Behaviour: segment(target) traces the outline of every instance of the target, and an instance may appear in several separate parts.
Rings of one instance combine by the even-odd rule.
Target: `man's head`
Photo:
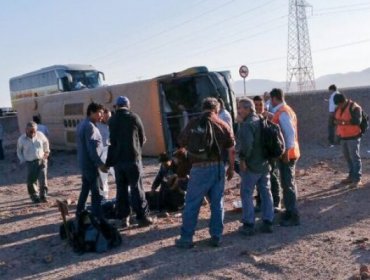
[[[256,96],[253,98],[254,106],[255,104],[255,109],[257,114],[262,114],[264,111],[264,101],[262,97],[260,96]]]
[[[37,123],[33,121],[31,121],[27,123],[26,128],[26,136],[30,138],[32,138],[36,136],[37,127]]]
[[[130,109],[130,100],[125,96],[119,96],[116,101],[116,107],[119,108],[125,108]]]
[[[270,95],[268,91],[265,91],[263,95],[263,98],[266,103],[270,98]]]
[[[159,162],[164,165],[164,166],[168,168],[170,165],[171,167],[172,160],[171,162],[171,158],[168,155],[167,153],[161,153],[159,156]]]
[[[33,121],[38,124],[40,124],[41,123],[40,116],[36,115],[34,116],[33,117]]]
[[[273,107],[274,107],[284,102],[284,94],[282,90],[282,89],[277,88],[273,88],[270,93],[271,103]]]
[[[216,98],[212,97],[208,97],[204,99],[202,103],[202,110],[204,111],[208,111],[212,112],[217,113],[219,104]]]
[[[329,86],[328,89],[330,92],[334,92],[337,91],[337,88],[335,84],[333,84]]]
[[[100,122],[102,118],[104,109],[103,105],[93,102],[89,104],[87,108],[87,116],[89,117],[92,122],[97,123],[95,122]]]
[[[338,93],[334,95],[334,99],[333,99],[335,106],[336,104],[339,108],[343,108],[345,105],[347,100],[344,94],[340,93]]]
[[[108,122],[111,116],[111,111],[109,109],[105,108],[103,112],[103,116],[101,122],[105,124],[108,124]]]
[[[238,116],[243,120],[245,120],[248,116],[256,111],[255,108],[254,102],[250,98],[244,97],[239,100],[237,107]]]

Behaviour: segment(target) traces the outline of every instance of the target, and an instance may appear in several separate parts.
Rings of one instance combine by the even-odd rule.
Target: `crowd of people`
[[[91,213],[99,219],[102,215],[102,200],[109,198],[108,171],[116,181],[115,218],[121,222],[120,227],[130,227],[131,209],[135,212],[138,225],[142,227],[153,225],[154,221],[150,215],[149,196],[157,192],[159,186],[159,210],[165,210],[167,202],[174,202],[176,196],[168,196],[169,190],[176,190],[177,200],[183,205],[182,224],[179,237],[174,244],[181,248],[191,248],[201,206],[208,200],[211,214],[209,228],[211,246],[220,246],[224,224],[224,199],[225,179],[230,181],[237,172],[241,179],[240,190],[242,213],[240,233],[249,236],[258,232],[273,233],[274,217],[279,212],[281,226],[300,226],[300,214],[297,202],[297,187],[295,179],[295,168],[300,156],[297,115],[291,107],[287,104],[282,89],[273,88],[270,92],[252,99],[245,97],[239,99],[237,105],[237,124],[233,125],[230,113],[226,110],[222,99],[210,97],[204,99],[202,103],[202,113],[190,119],[178,137],[178,147],[174,155],[162,154],[160,158],[161,166],[149,192],[145,193],[142,181],[143,172],[142,155],[142,148],[146,141],[144,127],[139,115],[131,111],[129,98],[120,95],[115,102],[115,110],[113,114],[101,105],[93,102],[87,108],[86,119],[79,124],[76,131],[78,161],[82,176],[82,185],[76,210],[77,217],[85,210],[87,198],[91,193]],[[340,183],[356,187],[361,186],[361,159],[359,153],[361,137],[362,109],[358,104],[347,98],[333,85],[328,88],[332,92],[329,105],[329,145],[336,145],[335,137],[339,138],[349,170],[347,178]],[[50,153],[49,144],[45,128],[37,118],[27,124],[25,133],[18,139],[17,154],[20,161],[27,164],[27,188],[31,199],[34,203],[47,202],[47,164]],[[267,120],[279,126],[286,148],[279,158],[266,158],[263,142],[261,120]],[[255,213],[261,211],[261,224],[256,226]],[[171,203],[175,211],[181,208]],[[254,202],[255,188],[258,194]]]

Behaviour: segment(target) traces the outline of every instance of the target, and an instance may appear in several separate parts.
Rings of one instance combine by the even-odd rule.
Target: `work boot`
[[[288,227],[289,226],[296,226],[300,225],[300,218],[298,214],[290,214],[290,217],[285,219],[283,218],[280,222],[280,226]]]
[[[221,239],[220,238],[216,236],[212,236],[210,240],[209,241],[210,246],[215,247],[219,247],[221,242]]]
[[[260,227],[260,231],[263,233],[273,233],[273,227],[272,222],[265,220],[264,220]]]
[[[138,222],[138,226],[141,227],[146,227],[152,225],[154,222],[152,218],[146,216],[142,218],[137,220]]]
[[[254,224],[244,223],[243,226],[240,227],[239,230],[240,233],[246,236],[251,236],[255,234]]]
[[[175,245],[177,248],[184,249],[190,249],[194,247],[194,246],[193,242],[189,241],[186,241],[181,238],[175,240]]]
[[[349,186],[349,188],[355,188],[353,189],[358,188],[363,186],[363,182],[361,181],[357,181],[359,182],[352,182]]]
[[[340,184],[349,184],[353,183],[352,179],[348,177],[340,181]]]
[[[47,203],[48,201],[46,197],[44,196],[40,196],[40,199],[39,199],[41,203]]]
[[[36,204],[39,203],[40,203],[40,198],[36,195],[32,195],[31,198],[32,202]]]

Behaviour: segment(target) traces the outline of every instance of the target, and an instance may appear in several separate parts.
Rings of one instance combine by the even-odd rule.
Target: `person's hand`
[[[263,117],[268,118],[266,119],[271,120],[273,118],[273,114],[267,111],[265,111],[262,113]]]
[[[234,168],[230,166],[227,168],[226,175],[226,177],[229,182],[233,177],[234,173]]]
[[[282,156],[282,161],[285,163],[289,163],[289,158],[288,151],[285,151],[283,155]]]
[[[245,172],[247,171],[247,167],[245,162],[246,161],[242,160],[240,162],[240,171]]]
[[[44,153],[43,159],[46,160],[48,159],[49,155],[49,153]]]
[[[108,173],[108,169],[110,169],[104,164],[99,166],[100,171],[104,173]]]

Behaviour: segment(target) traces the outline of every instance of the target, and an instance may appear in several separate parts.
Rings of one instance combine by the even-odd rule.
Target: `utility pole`
[[[304,0],[289,0],[288,38],[287,67],[287,72],[286,91],[289,92],[293,78],[294,77],[297,83],[297,87],[299,92],[315,89],[315,81],[312,60],[306,12],[306,7],[313,7]]]

